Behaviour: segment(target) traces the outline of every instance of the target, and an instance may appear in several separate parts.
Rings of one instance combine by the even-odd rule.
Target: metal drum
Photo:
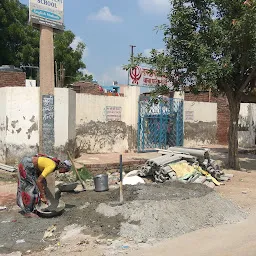
[[[102,192],[107,191],[109,190],[108,179],[108,175],[106,174],[100,174],[102,175],[98,175],[94,177],[94,181],[95,189],[96,192]]]

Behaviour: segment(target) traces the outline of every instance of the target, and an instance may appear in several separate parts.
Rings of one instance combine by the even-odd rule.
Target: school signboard
[[[64,0],[30,0],[29,7],[29,18],[30,22],[34,25],[42,25],[46,26],[51,27],[56,30],[64,30]]]

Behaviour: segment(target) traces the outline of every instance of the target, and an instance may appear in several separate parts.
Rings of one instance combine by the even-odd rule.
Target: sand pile
[[[248,216],[242,210],[231,202],[223,198],[213,191],[205,186],[200,184],[191,184],[191,186],[185,185],[185,187],[179,183],[170,183],[165,185],[142,185],[136,188],[136,200],[128,202],[121,206],[114,207],[107,203],[102,203],[97,207],[96,212],[108,217],[122,216],[125,220],[121,224],[119,235],[123,237],[138,240],[156,239],[171,238],[177,236],[206,227],[239,222]],[[132,188],[128,189],[125,190],[132,190]]]

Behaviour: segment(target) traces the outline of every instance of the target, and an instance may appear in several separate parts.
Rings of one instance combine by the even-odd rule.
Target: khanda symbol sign
[[[137,66],[138,67],[132,68],[130,70],[130,76],[132,79],[132,84],[137,84],[138,86],[139,82],[140,78],[141,80],[142,74],[142,70],[141,68]]]

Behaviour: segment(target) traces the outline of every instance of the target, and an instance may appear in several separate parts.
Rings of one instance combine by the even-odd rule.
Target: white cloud
[[[72,49],[76,49],[79,43],[81,42],[85,43],[84,42],[81,37],[77,36],[76,36],[72,43],[71,42],[70,46]],[[87,46],[86,46],[83,54],[83,57],[82,58],[84,62],[86,58],[89,54],[89,50]]]
[[[82,37],[76,36],[73,41],[70,45],[70,46],[72,49],[76,49],[79,43],[84,41],[80,38]]]
[[[89,20],[103,21],[110,22],[114,22],[114,23],[118,22],[122,22],[122,18],[118,16],[112,14],[109,8],[109,7],[106,6],[102,8],[95,14],[93,14],[88,17]]]
[[[112,85],[113,83],[113,81],[117,81],[120,84],[127,84],[128,80],[128,72],[124,70],[123,70],[122,66],[116,66],[106,70],[106,72],[102,74],[104,75],[99,76],[98,82],[102,85]]]
[[[83,75],[87,74],[85,75],[92,75],[94,77],[96,76],[91,72],[86,69],[81,69],[81,71],[83,74]]]
[[[138,0],[139,7],[144,11],[149,13],[160,14],[166,14],[170,11],[171,3],[170,5],[170,0]]]
[[[144,52],[143,51],[145,57],[150,57],[151,55],[151,53],[152,49],[145,49]],[[158,49],[156,49],[158,53],[160,53],[164,52],[164,49],[162,48]]]

